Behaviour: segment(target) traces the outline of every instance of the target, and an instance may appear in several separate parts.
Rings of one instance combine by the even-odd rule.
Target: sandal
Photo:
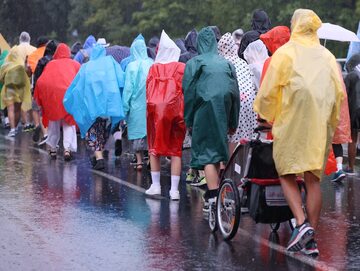
[[[57,154],[56,150],[49,150],[49,154],[51,158],[51,159],[55,160],[57,158]]]
[[[66,150],[64,152],[64,160],[67,161],[71,161],[72,160],[72,156],[70,151]]]
[[[134,167],[134,169],[139,170],[139,171],[142,170],[143,163],[138,163],[140,164],[135,164]]]

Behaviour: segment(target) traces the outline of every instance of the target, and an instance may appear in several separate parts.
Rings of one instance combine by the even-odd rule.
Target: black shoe
[[[68,162],[69,161],[71,161],[73,157],[72,156],[71,152],[69,151],[64,151],[64,160]]]
[[[117,157],[121,156],[122,152],[122,141],[120,140],[116,140],[115,143],[115,156]]]
[[[91,156],[93,157],[89,157],[91,158],[89,159],[92,166],[94,169],[94,165],[95,166],[97,161],[95,156]]]
[[[103,153],[103,157],[106,159],[110,158],[109,157],[109,151],[108,150],[104,150]]]
[[[105,163],[104,159],[98,159],[100,160],[96,160],[96,163],[93,167],[94,170],[104,170],[105,168]]]
[[[33,135],[32,139],[34,142],[38,142],[40,138],[40,135],[41,129],[40,125],[36,127]]]

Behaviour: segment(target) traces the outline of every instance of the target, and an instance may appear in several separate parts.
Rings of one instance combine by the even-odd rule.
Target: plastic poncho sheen
[[[57,48],[52,61],[49,62],[37,82],[35,89],[34,96],[38,104],[42,109],[44,120],[56,121],[64,119],[67,124],[72,125],[76,124],[72,116],[67,113],[63,105],[64,96],[66,91],[75,77],[80,67],[79,63],[71,59],[71,53],[70,49],[67,45],[62,43]],[[43,126],[47,126],[46,122]]]
[[[96,43],[96,40],[94,36],[93,35],[89,35],[85,41],[82,49],[80,49],[74,57],[74,61],[75,60],[81,64],[83,64],[83,63],[85,59],[85,54],[89,56],[90,56],[93,48]]]
[[[321,46],[316,31],[321,25],[321,20],[313,11],[301,9],[295,11],[292,20],[292,34],[289,42],[277,50],[273,56],[257,97],[254,104],[255,111],[259,113],[262,118],[274,123],[272,131],[274,136],[273,156],[279,175],[296,174],[310,171],[320,178],[327,155],[328,147],[331,142],[339,117],[340,104],[343,98],[343,92],[335,57],[325,48]]]
[[[130,47],[131,55],[134,60],[127,66],[125,76],[125,84],[123,92],[123,107],[127,122],[128,130],[128,139],[131,140],[144,138],[146,135],[146,82],[149,70],[153,63],[152,59],[148,57],[146,45],[144,39],[135,39]]]
[[[99,45],[95,45],[90,56],[90,61],[82,65],[77,75],[68,89],[64,98],[64,104],[66,111],[73,116],[80,129],[81,135],[83,138],[88,130],[98,117],[110,117],[113,125],[124,119],[124,114],[122,105],[122,101],[119,89],[124,87],[124,74],[119,65],[112,56],[106,56],[105,48]]]
[[[27,62],[30,67],[32,73],[34,73],[37,66],[39,60],[43,57],[45,52],[46,46],[42,46],[42,47],[37,48],[34,52],[29,55],[27,59]]]
[[[149,153],[158,156],[176,156],[181,157],[182,153],[182,144],[185,137],[186,128],[183,115],[184,109],[184,101],[182,89],[182,80],[185,68],[185,64],[177,62],[180,56],[180,50],[172,40],[163,32],[160,41],[155,63],[150,69],[147,81],[146,93],[147,107],[147,132]]]
[[[199,31],[197,47],[199,55],[193,58],[187,62],[184,75],[183,82],[185,105],[185,119],[187,127],[192,128],[192,132],[191,167],[197,169],[203,169],[206,164],[213,164],[228,160],[228,143],[227,134],[229,128],[236,129],[238,125],[238,119],[240,107],[240,102],[239,91],[234,66],[217,54],[217,43],[213,32],[209,26]]]

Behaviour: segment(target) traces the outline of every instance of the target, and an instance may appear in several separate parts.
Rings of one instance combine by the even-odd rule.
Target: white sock
[[[113,136],[115,140],[121,140],[122,138],[122,134],[119,130],[118,132],[115,132]]]
[[[160,171],[151,171],[152,185],[159,187],[160,187]]]
[[[11,132],[15,132],[17,130],[15,128],[11,128],[10,131]]]
[[[180,180],[180,176],[172,175],[171,176],[171,191],[178,191],[178,188]]]
[[[343,170],[343,166],[342,163],[338,163],[337,166],[337,170],[340,171],[338,170]]]

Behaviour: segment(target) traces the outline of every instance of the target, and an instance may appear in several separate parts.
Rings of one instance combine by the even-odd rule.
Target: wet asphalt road
[[[4,138],[5,131],[0,131],[0,270],[269,270],[360,270],[360,216],[359,177],[347,178],[342,185],[335,185],[325,179],[322,183],[324,199],[322,216],[319,229],[316,234],[321,255],[316,260],[300,255],[285,255],[284,248],[290,235],[288,223],[283,223],[277,235],[271,232],[269,225],[255,224],[249,216],[245,215],[241,217],[240,229],[231,243],[224,242],[219,234],[212,235],[203,217],[201,195],[203,191],[185,184],[185,172],[189,158],[188,150],[184,152],[184,172],[182,177],[180,202],[171,202],[166,198],[170,180],[169,165],[163,160],[162,178],[164,198],[156,199],[146,198],[144,192],[151,182],[147,169],[137,173],[129,164],[130,156],[126,155],[116,161],[111,150],[105,173],[91,171],[84,143],[80,142],[80,148],[74,161],[65,164],[60,154],[56,161],[51,161],[45,150],[32,145],[31,134],[20,134],[14,139]]]

